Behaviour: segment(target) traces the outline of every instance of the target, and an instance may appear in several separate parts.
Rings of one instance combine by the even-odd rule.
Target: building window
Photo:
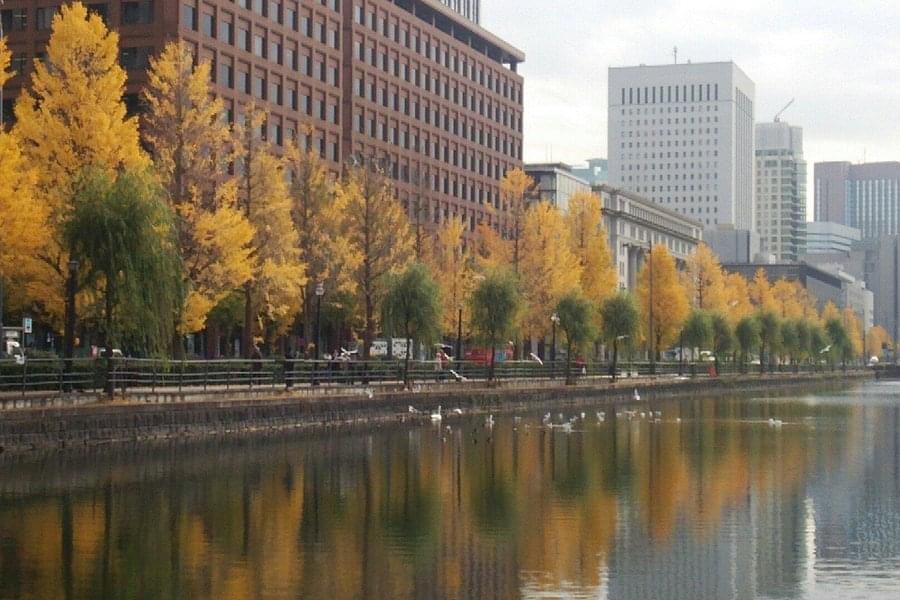
[[[141,70],[146,69],[149,65],[149,59],[153,52],[153,47],[133,47],[129,48],[122,48],[120,52],[119,62],[122,67],[127,70]]]
[[[47,31],[51,29],[53,18],[57,11],[57,7],[42,7],[36,9],[36,15],[35,26],[38,31]]]
[[[90,14],[96,15],[100,17],[106,25],[108,22],[109,12],[108,3],[104,2],[102,3],[93,3],[87,4],[87,9]]]
[[[209,37],[215,37],[216,32],[215,21],[214,15],[207,13],[203,13],[201,19],[201,29],[203,34]]]
[[[122,2],[121,7],[122,11],[121,16],[121,23],[124,25],[138,25],[149,24],[153,22],[154,6],[153,0],[141,0],[139,1],[128,1]]]
[[[228,44],[234,44],[234,32],[233,23],[228,20],[221,20],[219,24],[219,39],[224,42]],[[230,16],[225,18],[230,19]]]
[[[20,9],[12,9],[0,10],[0,19],[4,32],[25,30],[27,27],[27,9],[22,8]]]
[[[197,30],[197,11],[196,7],[188,4],[182,4],[182,15],[183,25],[188,28],[195,31]]]
[[[218,72],[218,81],[219,85],[230,88],[233,86],[233,67],[229,64],[220,61]]]

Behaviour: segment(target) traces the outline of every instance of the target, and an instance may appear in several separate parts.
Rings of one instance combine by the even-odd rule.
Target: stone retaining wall
[[[143,403],[117,401],[113,403],[13,409],[0,412],[0,450],[10,452],[157,439],[333,426],[391,420],[422,420],[440,405],[445,412],[458,407],[467,414],[512,411],[542,407],[632,403],[635,382],[624,381],[615,385],[594,383],[567,387],[560,384],[487,388],[482,384],[460,386],[449,384],[413,392],[384,389],[370,389],[372,396],[360,391],[312,395],[308,392],[264,390],[225,395],[211,394],[143,399]],[[636,385],[643,404],[677,397],[768,393],[801,388],[808,390],[847,385],[871,377],[867,372],[842,374],[745,376],[714,379],[661,379]],[[409,413],[409,405],[421,412]]]

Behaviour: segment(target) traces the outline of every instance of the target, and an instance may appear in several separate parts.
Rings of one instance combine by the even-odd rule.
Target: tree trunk
[[[572,352],[571,343],[567,343],[567,352],[565,370],[565,381],[566,385],[572,385],[571,370],[570,368],[571,364],[571,356]]]
[[[612,382],[614,382],[617,380],[617,369],[618,349],[618,345],[617,340],[614,339],[613,344],[613,355],[610,376],[611,374]]]
[[[496,350],[496,346],[493,342],[491,346],[491,351],[489,367],[489,382],[494,382],[494,366]]]
[[[403,380],[405,388],[409,388],[409,365],[411,349],[410,345],[411,334],[409,330],[408,323],[405,328],[406,342],[406,353],[404,359],[404,369]],[[389,346],[392,342],[392,340],[389,340]]]
[[[765,342],[763,342],[760,347],[760,375],[764,374],[765,370]]]
[[[244,323],[242,331],[241,344],[241,355],[245,358],[249,359],[252,353],[251,349],[253,341],[253,326],[254,320],[253,316],[252,293],[250,282],[244,285],[244,298],[245,302],[244,313]]]
[[[113,300],[114,286],[107,278],[107,288],[105,302],[105,313],[104,317],[105,323],[104,331],[105,377],[105,393],[111,401],[114,392],[112,350],[111,345],[114,337],[111,335],[112,327],[112,320]]]

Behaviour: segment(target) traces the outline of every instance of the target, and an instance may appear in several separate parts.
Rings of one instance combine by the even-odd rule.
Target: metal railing
[[[296,360],[278,359],[163,360],[114,357],[109,374],[115,393],[223,390],[252,390],[256,388],[285,388],[323,386],[345,386],[402,383],[404,364],[399,360]],[[107,359],[74,358],[68,370],[64,358],[29,359],[20,365],[13,360],[0,360],[0,395],[56,392],[77,392],[100,393],[107,389]],[[443,381],[475,381],[489,379],[489,366],[482,362],[454,362],[438,367],[435,360],[409,362],[409,383],[431,383]],[[540,363],[533,361],[504,361],[495,363],[494,378],[498,380],[564,380],[566,363],[561,361]],[[710,362],[696,363],[656,362],[655,377],[685,376],[708,377],[712,375]],[[609,364],[605,362],[573,363],[570,367],[570,376],[576,379],[609,379]],[[618,364],[617,378],[651,377],[651,365],[647,362],[625,361]],[[741,366],[732,362],[720,363],[718,375],[759,373],[759,365]],[[786,373],[830,370],[828,366],[781,365],[773,371]]]

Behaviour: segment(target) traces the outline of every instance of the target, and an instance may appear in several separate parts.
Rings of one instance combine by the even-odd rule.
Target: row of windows
[[[441,129],[450,134],[461,137],[507,155],[521,156],[521,144],[516,141],[512,141],[505,135],[493,132],[481,122],[452,115],[446,110],[441,111],[439,104],[433,107],[426,100],[421,103],[415,97],[411,100],[405,92],[402,96],[394,91],[387,91],[387,86],[377,88],[370,82],[363,86],[363,79],[356,79],[357,96],[392,110]]]
[[[378,119],[371,113],[365,118],[358,114],[354,115],[353,130],[359,133],[391,144],[402,149],[418,152],[425,156],[458,168],[465,169],[482,176],[499,179],[503,174],[500,161],[485,158],[484,154],[469,151],[445,140],[441,142],[439,138],[407,131],[394,125],[388,125],[385,118]]]
[[[17,8],[0,10],[0,21],[4,32],[23,31],[28,28],[28,8]],[[152,0],[144,2],[122,2],[122,24],[130,24],[132,20],[139,18],[147,18],[145,13],[149,10],[149,22],[152,22]],[[59,10],[59,6],[51,6],[47,7],[36,7],[35,12],[35,30],[40,31],[49,31],[52,27],[52,19]],[[89,13],[99,15],[106,23],[108,20],[109,5],[105,2],[99,3],[85,3]]]
[[[230,44],[237,42],[238,47],[246,51],[251,51],[250,38],[251,21],[241,18],[236,19],[234,14],[220,10],[217,15],[214,7],[205,5],[199,16],[196,7],[191,4],[184,4],[182,8],[182,25],[195,31],[199,31],[208,37]],[[304,15],[298,19],[299,31],[310,38],[334,49],[339,49],[339,24],[326,24],[324,19],[316,19]],[[255,40],[252,51],[265,51],[265,26],[256,24],[255,29],[264,33],[253,37],[260,37],[261,43],[258,49]],[[273,31],[272,35],[279,38]]]
[[[498,103],[494,103],[489,97],[486,102],[484,95],[469,90],[446,77],[441,77],[439,71],[420,67],[418,63],[408,64],[402,61],[399,56],[377,51],[372,45],[368,46],[357,40],[354,44],[354,55],[359,60],[416,86],[428,92],[432,92],[457,106],[461,106],[495,121],[504,126],[522,132],[522,119],[520,113]],[[358,78],[355,84],[358,88],[362,83]]]
[[[493,70],[462,55],[456,50],[452,50],[448,44],[435,40],[427,39],[426,34],[421,33],[407,22],[383,13],[376,14],[375,10],[365,11],[361,5],[354,4],[354,19],[356,23],[401,45],[478,84],[491,90],[507,99],[522,104],[522,88]]]
[[[621,88],[621,105],[646,104],[719,101],[719,88],[718,84],[693,84],[650,86]]]
[[[203,14],[200,30],[205,36],[235,45],[239,49],[251,53],[260,58],[266,59],[275,64],[284,66],[303,75],[311,77],[335,87],[340,85],[339,67],[336,60],[326,58],[324,54],[318,53],[305,46],[301,46],[299,52],[297,44],[290,41],[284,42],[281,36],[244,20],[239,20],[236,31],[232,15],[225,13],[217,29],[214,15]],[[196,15],[193,7],[186,5],[182,8],[188,13],[184,17],[185,25],[196,31]],[[325,27],[321,22],[315,25]]]
[[[273,73],[268,73],[263,69],[240,62],[235,70],[232,58],[223,56],[219,61],[218,68],[211,70],[211,78],[220,86],[253,96],[258,99],[311,116],[326,122],[336,124],[340,123],[339,102],[337,97],[326,96],[322,93],[313,94],[308,87],[287,79],[286,84],[282,77]]]

